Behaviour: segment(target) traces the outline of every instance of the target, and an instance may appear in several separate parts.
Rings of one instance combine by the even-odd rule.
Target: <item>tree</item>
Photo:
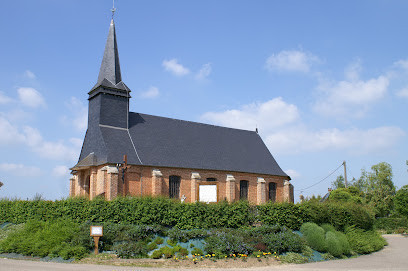
[[[335,190],[339,188],[345,188],[345,184],[344,177],[341,175],[340,174],[334,182],[332,182],[332,189]]]
[[[368,172],[362,169],[362,175],[358,181],[356,187],[358,187],[361,191],[365,193],[365,201],[369,204],[374,207],[377,216],[385,216],[389,215],[393,207],[393,199],[396,190],[392,180],[393,175],[391,165],[385,162],[380,163],[372,166],[371,168],[372,172]]]
[[[397,191],[397,192],[394,199],[395,211],[400,214],[404,216],[408,217],[408,185],[406,185]]]

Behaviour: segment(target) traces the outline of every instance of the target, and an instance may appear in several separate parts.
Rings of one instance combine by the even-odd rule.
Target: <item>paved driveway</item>
[[[408,270],[408,238],[400,235],[388,235],[384,237],[388,240],[389,245],[382,250],[373,254],[361,256],[357,258],[313,263],[298,265],[283,265],[257,268],[237,269],[209,269],[216,271],[226,270],[230,271],[241,270],[260,270],[264,271],[269,270],[292,270],[296,271],[325,270],[335,271],[338,270],[351,270],[355,271],[362,270]],[[69,271],[73,270],[84,271],[123,271],[127,270],[142,271],[154,271],[158,270],[162,271],[166,269],[130,267],[123,267],[92,265],[66,264],[16,260],[6,259],[0,259],[0,271]],[[205,269],[189,269],[196,271]]]

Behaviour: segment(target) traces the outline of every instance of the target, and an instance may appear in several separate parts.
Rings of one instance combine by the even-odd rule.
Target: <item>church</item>
[[[112,18],[97,82],[89,92],[88,125],[78,163],[71,168],[70,189],[70,197],[85,197],[91,199],[102,195],[107,201],[119,196],[162,196],[177,199],[183,202],[210,202],[246,200],[253,204],[262,204],[268,201],[285,202],[294,202],[293,188],[290,177],[281,169],[256,131],[241,130],[133,112],[129,112],[130,89],[122,82],[114,20]]]

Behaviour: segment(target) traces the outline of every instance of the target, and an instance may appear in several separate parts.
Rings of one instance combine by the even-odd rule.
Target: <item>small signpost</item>
[[[99,238],[103,236],[103,226],[91,226],[90,229],[90,237],[91,235],[94,239],[95,247],[95,254],[98,254],[98,250]]]

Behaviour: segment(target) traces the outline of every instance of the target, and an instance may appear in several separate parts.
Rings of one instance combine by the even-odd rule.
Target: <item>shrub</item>
[[[79,225],[71,221],[63,220],[56,221],[49,221],[45,222],[37,221],[28,221],[21,229],[11,233],[4,239],[0,241],[0,252],[13,253],[43,257],[50,255],[60,256],[64,258],[73,257],[77,259],[83,258],[89,251],[91,249],[89,240],[89,227],[87,232],[80,231]],[[83,235],[88,235],[87,238]]]
[[[150,251],[154,250],[158,248],[157,244],[154,242],[150,243],[147,245],[147,250]]]
[[[408,185],[403,186],[400,190],[398,190],[394,198],[394,200],[395,210],[401,215],[408,217]]]
[[[377,218],[375,222],[374,227],[376,230],[382,230],[386,232],[386,233],[390,233],[399,232],[401,229],[404,230],[408,229],[408,218],[406,217],[386,217],[384,218]]]
[[[309,221],[313,221],[314,223],[321,224],[327,223],[332,225],[338,230],[343,231],[348,226],[354,225],[358,227],[367,230],[371,230],[374,223],[374,213],[372,210],[365,206],[351,202],[337,203],[339,202],[315,203],[305,202],[303,208],[306,210],[304,211],[309,213],[310,217]]]
[[[164,240],[164,239],[158,236],[155,240],[154,242],[159,245],[159,244],[163,244]]]
[[[341,256],[343,251],[342,252],[342,247],[340,243],[337,238],[336,234],[334,232],[330,232],[330,231],[326,233],[326,243],[327,251],[334,256],[337,257]]]
[[[304,223],[300,229],[300,230],[303,234],[304,235],[309,246],[314,249],[320,252],[326,252],[327,248],[324,229],[318,226],[317,224],[313,223]]]
[[[204,252],[199,248],[195,247],[191,252],[192,255],[197,255],[195,254],[200,255],[204,255]]]
[[[245,239],[243,235],[236,231],[226,230],[219,230],[210,235],[206,240],[206,244],[204,249],[208,252],[206,253],[221,255],[239,254],[243,254],[250,255],[254,250],[253,246]]]
[[[340,245],[342,252],[343,255],[350,255],[351,251],[350,250],[350,245],[347,238],[345,234],[337,231],[334,232]]]
[[[334,227],[331,225],[326,223],[319,226],[322,227],[326,233],[330,231],[330,232],[334,232],[336,231]]]
[[[164,257],[165,258],[172,258],[174,256],[174,252],[173,248],[167,247],[169,246],[165,246],[159,249],[154,251],[151,256],[152,258],[157,259]]]
[[[301,225],[305,222],[310,221],[310,217],[308,212],[304,212],[302,205],[297,204],[285,203],[277,203],[269,202],[269,203],[262,205],[257,206],[258,212],[258,217],[260,221],[264,224],[269,225],[283,225],[288,227],[293,230],[299,229]]]
[[[284,231],[278,233],[265,235],[262,239],[266,246],[268,251],[272,251],[281,254],[285,252],[301,252],[305,246],[303,239],[297,234],[288,230]]]
[[[346,229],[346,235],[350,245],[351,249],[355,252],[361,254],[367,254],[372,252],[377,251],[384,247],[386,243],[385,239],[376,232],[374,231],[365,231],[361,229],[351,226]]]

